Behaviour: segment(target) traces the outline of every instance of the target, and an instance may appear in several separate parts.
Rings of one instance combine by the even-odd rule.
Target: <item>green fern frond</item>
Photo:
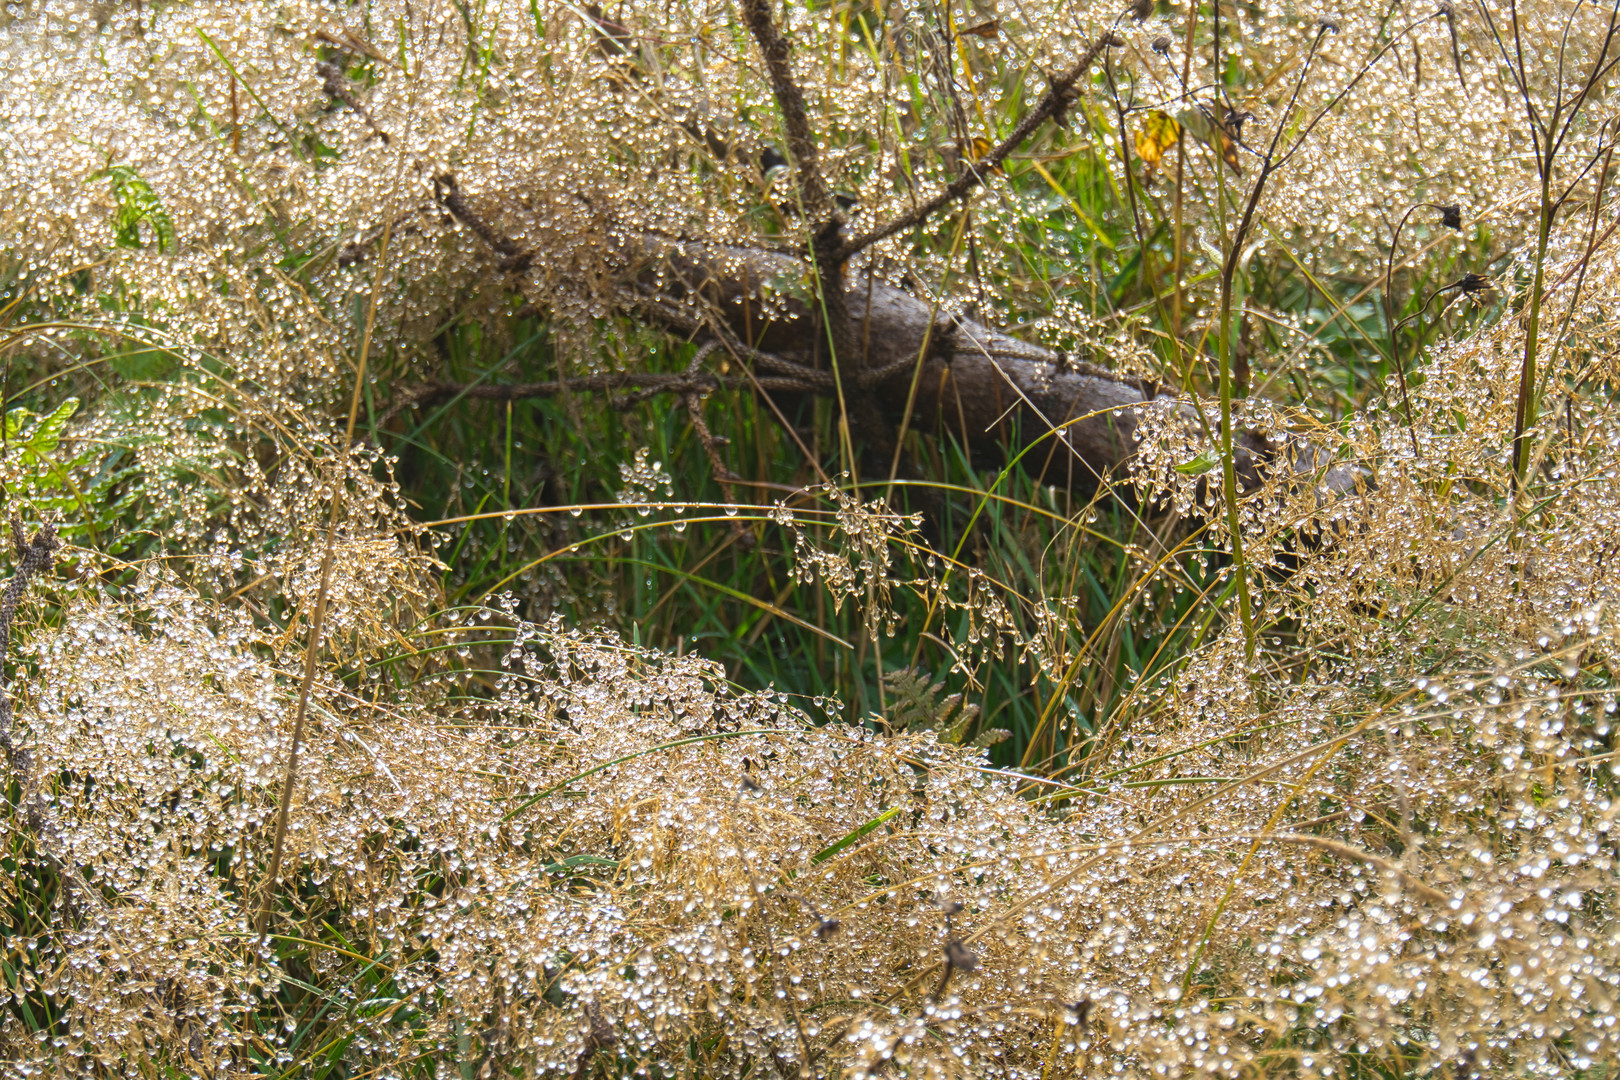
[[[960,692],[941,697],[945,687],[944,681],[930,682],[930,675],[921,669],[908,667],[885,673],[884,683],[889,699],[887,721],[895,731],[937,731],[940,741],[955,745],[961,744],[979,716],[979,705],[964,702]]]

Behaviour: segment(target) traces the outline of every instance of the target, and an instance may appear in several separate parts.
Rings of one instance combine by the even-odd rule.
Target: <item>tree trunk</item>
[[[1146,409],[1175,409],[1197,424],[1192,405],[1147,380],[1123,377],[942,310],[936,317],[930,305],[901,289],[861,276],[845,283],[846,306],[863,354],[838,368],[846,398],[868,394],[894,423],[904,421],[907,402],[912,401],[911,428],[926,431],[950,431],[983,460],[1001,459],[1047,439],[1023,458],[1022,466],[1047,482],[1087,495],[1104,480],[1120,481],[1135,450],[1139,414]],[[643,274],[643,295],[656,295],[690,310],[697,299],[711,329],[718,321],[736,339],[764,355],[819,372],[822,392],[834,392],[823,329],[809,304],[782,291],[812,282],[809,265],[792,256],[741,247],[651,241],[648,253],[657,269]],[[1333,465],[1323,450],[1301,439],[1270,440],[1256,433],[1240,432],[1234,444],[1243,488],[1254,489],[1265,474],[1283,464],[1299,482],[1314,482],[1326,497],[1352,491],[1365,474],[1355,466]],[[759,294],[772,282],[769,313]],[[671,311],[667,301],[652,310]]]

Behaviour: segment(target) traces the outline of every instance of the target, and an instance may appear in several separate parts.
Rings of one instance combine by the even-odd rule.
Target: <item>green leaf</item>
[[[811,860],[813,864],[823,863],[866,836],[896,815],[901,808],[895,807],[884,812],[846,835],[837,841],[812,855]]]
[[[161,253],[177,246],[173,223],[153,189],[132,167],[125,165],[111,165],[91,175],[90,180],[108,179],[118,205],[113,220],[116,244],[121,247],[138,249],[143,247],[139,226],[144,221],[151,228],[157,248]]]
[[[546,864],[544,868],[547,873],[554,874],[565,874],[580,867],[591,866],[610,867],[617,870],[621,865],[621,860],[587,854],[581,854],[567,857],[558,862]]]
[[[930,683],[930,675],[921,669],[903,668],[883,674],[884,685],[891,699],[885,720],[895,731],[936,731],[941,742],[960,745],[978,716],[979,709],[976,704],[964,703],[961,692],[942,697],[944,681]]]
[[[1207,449],[1189,461],[1172,466],[1176,472],[1185,475],[1202,475],[1212,470],[1219,462],[1218,452],[1213,449]]]

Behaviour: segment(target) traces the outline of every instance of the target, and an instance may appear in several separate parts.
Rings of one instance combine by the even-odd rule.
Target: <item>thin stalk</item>
[[[924,332],[916,363],[913,368],[905,406],[902,412],[884,498],[886,504],[891,500],[903,452],[904,441],[908,433],[920,383],[920,377],[931,343],[938,316],[939,305],[966,232],[968,214],[966,208],[959,218],[946,263],[946,270],[941,289],[935,293],[930,312],[930,323]],[[870,300],[865,321],[869,331],[870,317]],[[873,272],[869,269],[868,281],[873,280]]]
[[[1595,193],[1593,198],[1592,213],[1586,249],[1575,269],[1574,290],[1557,334],[1554,350],[1554,365],[1568,338],[1568,332],[1580,300],[1586,274],[1599,241],[1597,230],[1614,151],[1612,146],[1606,154],[1603,167],[1599,174]],[[1548,292],[1556,291],[1569,277],[1567,272],[1560,280],[1552,285]]]
[[[1392,361],[1397,374],[1415,459],[1420,455],[1419,446],[1415,431],[1415,422],[1397,334],[1402,323],[1397,323],[1393,286],[1393,276],[1401,234],[1411,215],[1422,207],[1435,205],[1427,203],[1414,204],[1407,210],[1394,230],[1384,278],[1384,307]],[[1421,323],[1418,355],[1421,356]]]
[[[1248,567],[1243,548],[1235,466],[1232,409],[1233,384],[1231,348],[1233,336],[1232,297],[1236,272],[1263,193],[1273,172],[1297,150],[1326,109],[1322,110],[1301,135],[1299,141],[1279,159],[1277,151],[1328,25],[1324,23],[1318,27],[1288,102],[1281,115],[1235,231],[1222,269],[1217,347],[1219,369],[1220,441],[1223,486],[1240,617],[1245,633],[1245,656],[1252,661],[1256,651],[1257,633],[1248,580]],[[1225,225],[1225,178],[1219,163],[1214,167],[1222,189],[1217,201],[1223,229]],[[1338,97],[1344,96],[1388,46],[1371,59]],[[1217,20],[1216,57],[1219,77],[1219,33]]]
[[[1536,366],[1539,343],[1539,326],[1544,287],[1545,262],[1555,209],[1550,193],[1552,169],[1543,168],[1540,205],[1541,211],[1532,285],[1526,324],[1526,336],[1516,408],[1513,444],[1513,467],[1511,479],[1515,495],[1524,489],[1527,443],[1526,433],[1537,421],[1536,384]]]
[[[1223,485],[1240,617],[1245,637],[1245,656],[1252,660],[1256,651],[1257,635],[1248,582],[1248,570],[1243,547],[1233,441],[1232,398],[1233,384],[1230,349],[1231,287],[1230,271],[1223,281],[1221,300],[1221,318],[1222,332],[1218,338],[1220,426],[1219,432]],[[1228,263],[1236,263],[1235,253]]]
[[[1248,583],[1247,564],[1243,548],[1233,441],[1232,395],[1233,387],[1231,356],[1232,293],[1236,269],[1253,214],[1269,174],[1269,161],[1262,167],[1224,264],[1220,284],[1219,332],[1217,338],[1219,414],[1218,437],[1222,470],[1222,482],[1240,618],[1245,638],[1245,657],[1252,660],[1256,652],[1257,636]],[[1220,188],[1217,199],[1220,222],[1223,232],[1226,224],[1225,178],[1220,161],[1214,165]]]
[[[1177,138],[1177,158],[1176,187],[1174,195],[1174,284],[1171,334],[1179,344],[1182,331],[1182,317],[1184,294],[1183,272],[1184,182],[1186,158],[1186,139]],[[1192,46],[1198,19],[1198,5],[1190,5],[1183,46],[1185,51],[1180,83],[1185,91],[1191,76]],[[1182,392],[1191,396],[1190,377],[1183,380]],[[1184,365],[1184,371],[1190,376],[1192,365]]]
[[[1534,396],[1538,399],[1545,397],[1552,372],[1556,369],[1568,339],[1570,326],[1578,306],[1586,274],[1599,241],[1597,229],[1614,150],[1612,145],[1603,157],[1603,167],[1599,173],[1593,201],[1591,221],[1586,248],[1574,271],[1574,290],[1553,341],[1551,361],[1542,370]],[[1527,468],[1527,472],[1538,470],[1544,457],[1551,447],[1551,439],[1544,439]],[[1549,295],[1570,279],[1567,272],[1546,290]],[[1567,190],[1560,203],[1570,196]]]
[[[290,815],[290,805],[296,778],[329,597],[342,498],[335,489],[331,501],[317,597],[311,619],[303,673],[295,712],[293,733],[280,795],[270,861],[261,889],[263,899],[255,920],[255,933],[263,942],[277,889]],[[344,437],[336,459],[340,469],[347,462],[364,390],[365,377],[393,221],[391,213],[386,220],[379,246],[377,269],[366,317]]]
[[[1261,845],[1263,837],[1273,832],[1278,822],[1293,804],[1309,781],[1346,743],[1346,738],[1330,746],[1291,789],[1268,820],[1230,881],[1226,890],[1200,936],[1196,950],[1181,980],[1181,995],[1185,997],[1215,928],[1243,876]]]

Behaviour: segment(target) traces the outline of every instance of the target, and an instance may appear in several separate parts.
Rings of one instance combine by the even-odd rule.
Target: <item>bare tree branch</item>
[[[802,93],[793,75],[788,44],[776,25],[769,8],[768,0],[741,0],[742,12],[765,62],[773,94],[781,110],[789,149],[797,171],[807,220],[821,224],[831,207],[830,192],[819,170],[817,148]]]
[[[1023,462],[1046,482],[1084,493],[1122,477],[1134,451],[1139,409],[1146,407],[1193,411],[1189,403],[1162,396],[1157,383],[1126,377],[1013,337],[969,318],[941,312],[903,290],[871,277],[839,286],[848,324],[867,328],[864,366],[844,372],[844,390],[859,389],[863,405],[920,429],[952,433],[987,463],[1051,438],[1051,451],[1027,455]],[[627,305],[648,320],[689,338],[699,334],[718,339],[732,356],[755,367],[755,375],[744,379],[701,373],[615,372],[573,380],[504,385],[433,382],[418,388],[389,409],[385,421],[405,408],[462,397],[499,401],[552,396],[567,390],[687,395],[720,388],[836,395],[836,377],[821,364],[829,343],[818,299],[775,298],[773,312],[766,316],[758,291],[762,281],[803,279],[812,269],[796,256],[756,248],[708,244],[648,234],[624,262],[645,267],[642,278],[623,289]],[[1364,477],[1355,465],[1333,463],[1328,452],[1305,441],[1233,432],[1233,462],[1239,490],[1254,490],[1268,471],[1279,471],[1331,493],[1352,492]],[[501,266],[521,270],[527,255],[515,242],[471,210],[452,182],[440,177],[442,202],[503,257]],[[920,356],[916,396],[909,390]]]
[[[1049,120],[1061,120],[1076,95],[1075,85],[1106,48],[1123,44],[1123,40],[1111,32],[1099,37],[1064,74],[1053,80],[1049,90],[1003,141],[982,158],[968,166],[965,172],[930,199],[884,224],[854,237],[837,249],[833,259],[841,263],[873,244],[922,223],[939,210],[966,195],[984,183],[986,174],[996,169],[1038,128]]]
[[[734,377],[625,371],[571,379],[508,384],[465,383],[443,380],[434,380],[421,384],[396,401],[381,417],[379,424],[384,424],[403,411],[462,398],[478,400],[511,401],[551,397],[565,393],[587,393],[626,390],[635,392],[635,400],[658,394],[690,395],[707,393],[717,389],[750,389],[757,383],[766,390],[806,393],[822,392],[822,385],[790,377],[765,376],[753,381]]]

